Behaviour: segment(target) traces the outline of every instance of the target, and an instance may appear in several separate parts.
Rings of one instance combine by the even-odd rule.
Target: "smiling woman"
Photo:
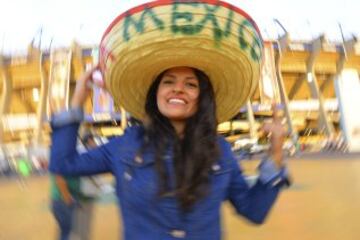
[[[286,168],[283,164],[281,150],[285,132],[275,110],[274,123],[268,125],[265,130],[272,134],[272,150],[259,166],[259,179],[253,187],[248,186],[229,145],[223,137],[217,135],[217,124],[234,116],[255,88],[259,77],[261,59],[253,55],[261,56],[263,43],[255,23],[245,12],[225,2],[209,0],[177,1],[162,0],[153,2],[129,10],[114,20],[105,33],[101,45],[100,67],[96,66],[85,73],[78,81],[71,103],[71,109],[54,116],[52,120],[52,142],[50,168],[53,173],[75,176],[111,172],[116,177],[116,192],[119,199],[124,227],[124,239],[154,240],[163,239],[198,239],[221,240],[220,206],[224,200],[230,201],[238,214],[257,224],[263,223],[283,186],[288,184]],[[81,155],[75,151],[76,136],[82,116],[82,107],[89,94],[87,85],[94,82],[93,73],[100,69],[103,74],[106,86],[114,96],[115,101],[141,122],[139,126],[127,128],[124,135],[113,139],[105,145]],[[239,28],[233,27],[246,20],[246,24]],[[235,34],[228,34],[226,29],[234,30]],[[219,20],[226,25],[217,26]],[[121,34],[128,31],[128,38]]]

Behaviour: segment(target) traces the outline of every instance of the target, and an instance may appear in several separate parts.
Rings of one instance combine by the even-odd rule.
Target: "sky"
[[[49,48],[51,41],[53,47],[67,47],[75,40],[83,45],[97,45],[106,28],[115,17],[129,8],[148,1],[147,0],[21,0],[0,0],[0,54],[17,54],[26,53],[27,46],[34,39],[37,44],[40,39],[40,30],[42,28],[41,45],[43,49]],[[264,39],[273,39],[282,33],[281,27],[274,23],[274,19],[278,19],[290,34],[290,38],[296,40],[309,40],[325,33],[330,41],[341,41],[342,37],[339,25],[340,22],[345,38],[350,38],[353,34],[360,37],[360,19],[358,15],[360,0],[300,0],[226,0],[246,11],[257,23]]]

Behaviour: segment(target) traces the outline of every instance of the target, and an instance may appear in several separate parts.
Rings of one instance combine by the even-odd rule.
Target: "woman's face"
[[[158,108],[161,114],[166,117],[171,121],[184,121],[188,118],[195,114],[198,108],[198,100],[200,92],[199,81],[194,72],[191,68],[187,67],[174,67],[166,71],[161,79],[158,89],[157,94],[157,102]]]

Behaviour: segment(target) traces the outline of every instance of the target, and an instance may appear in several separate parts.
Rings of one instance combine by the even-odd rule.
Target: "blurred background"
[[[259,130],[260,126],[272,117],[271,103],[276,102],[283,114],[288,133],[284,149],[294,180],[293,186],[282,195],[267,223],[261,227],[255,227],[235,216],[229,206],[224,206],[224,227],[225,239],[339,239],[360,240],[358,225],[360,190],[360,113],[357,109],[360,102],[360,40],[359,2],[355,0],[304,1],[282,0],[267,1],[261,0],[228,1],[244,10],[257,22],[264,41],[264,63],[261,80],[254,94],[234,118],[218,126],[218,131],[227,138],[251,182],[256,175],[257,162],[268,150],[268,140]],[[49,134],[50,104],[57,109],[67,108],[77,79],[88,68],[98,61],[98,45],[106,28],[113,19],[128,8],[148,1],[122,0],[80,0],[76,1],[34,0],[1,1],[0,28],[0,228],[0,240],[45,239],[55,239],[56,226],[48,209],[48,174],[47,169],[50,143]],[[94,87],[91,98],[86,102],[84,127],[96,135],[96,143],[100,145],[117,135],[121,135],[126,127],[138,123],[121,106],[114,104],[109,93]],[[113,191],[111,176],[104,176],[104,191],[98,199],[93,234],[94,239],[118,239],[119,223]]]

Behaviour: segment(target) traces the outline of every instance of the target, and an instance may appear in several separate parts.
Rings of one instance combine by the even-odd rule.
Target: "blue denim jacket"
[[[268,162],[263,163],[260,172],[260,178],[255,185],[250,188],[245,181],[237,162],[232,153],[230,146],[221,136],[218,141],[221,151],[221,157],[213,167],[210,176],[210,191],[207,197],[196,203],[192,211],[185,213],[181,211],[175,197],[171,196],[163,197],[157,197],[157,175],[155,170],[153,153],[145,152],[141,158],[135,156],[141,144],[143,129],[139,127],[128,128],[123,136],[112,139],[109,143],[79,155],[76,150],[77,133],[80,123],[74,122],[57,126],[53,124],[50,170],[56,173],[69,176],[88,175],[111,172],[116,177],[116,192],[119,202],[124,228],[124,240],[161,240],[180,239],[203,240],[221,240],[220,206],[224,200],[229,200],[238,214],[257,224],[262,223],[274,202],[281,187],[278,181],[284,178],[284,172],[278,172],[270,174],[261,174],[266,172],[266,168],[271,168]],[[165,159],[169,175],[172,176],[172,155],[166,155]]]

